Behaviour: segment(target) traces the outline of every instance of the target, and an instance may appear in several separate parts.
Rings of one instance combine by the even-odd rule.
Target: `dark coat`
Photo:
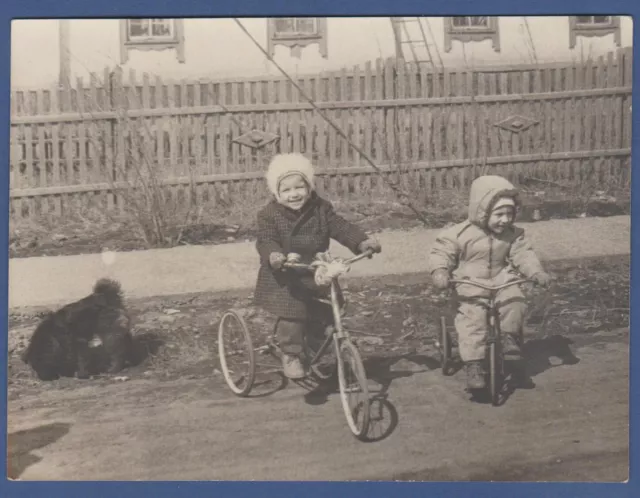
[[[315,285],[311,275],[292,270],[273,270],[269,263],[269,255],[274,252],[285,254],[292,252],[300,254],[302,263],[311,263],[317,252],[324,252],[329,249],[330,239],[334,239],[355,253],[359,254],[358,245],[368,238],[363,230],[336,214],[331,203],[314,193],[301,211],[294,211],[278,203],[275,199],[258,212],[258,232],[256,245],[260,258],[260,266],[254,298],[256,305],[281,318],[307,320],[314,313],[311,298],[323,294]]]

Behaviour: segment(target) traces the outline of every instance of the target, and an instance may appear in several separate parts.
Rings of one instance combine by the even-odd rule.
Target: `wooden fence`
[[[213,202],[222,195],[264,189],[263,172],[272,153],[298,151],[311,157],[320,171],[319,189],[337,197],[385,193],[382,177],[386,175],[408,188],[435,189],[464,187],[480,172],[491,172],[511,177],[534,176],[565,183],[591,181],[628,183],[630,179],[632,50],[623,49],[604,57],[579,64],[503,67],[434,72],[390,60],[342,71],[298,78],[299,87],[385,172],[380,176],[313,108],[286,79],[201,82],[167,82],[144,74],[140,82],[132,71],[126,79],[120,70],[105,70],[101,80],[94,75],[88,85],[78,79],[75,88],[12,92],[11,143],[11,216],[17,218],[64,214],[68,206],[97,204],[107,209],[125,209],[121,187],[158,181],[192,202]],[[234,139],[253,129],[271,132],[281,137],[273,144],[257,150],[236,143]],[[498,125],[508,119],[516,126],[504,128]]]

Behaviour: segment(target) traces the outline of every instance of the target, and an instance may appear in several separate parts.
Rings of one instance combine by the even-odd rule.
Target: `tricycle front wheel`
[[[370,414],[370,403],[367,379],[365,369],[358,349],[351,341],[347,340],[335,341],[337,358],[339,387],[342,404],[349,428],[356,438],[361,440],[365,439],[369,428]]]
[[[442,374],[446,376],[451,375],[452,371],[451,364],[452,366],[452,345],[451,336],[447,328],[446,317],[442,316],[440,322],[440,339],[439,343],[441,362],[441,366]]]
[[[500,394],[502,387],[503,378],[502,357],[497,342],[492,342],[489,346],[489,388],[492,405],[497,407],[500,403]]]

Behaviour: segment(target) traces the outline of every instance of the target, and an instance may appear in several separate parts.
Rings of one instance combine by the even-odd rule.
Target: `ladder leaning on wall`
[[[406,62],[413,62],[420,66],[424,63],[433,69],[442,68],[443,64],[437,44],[433,43],[429,43],[425,29],[425,24],[433,40],[433,35],[431,31],[428,18],[414,17],[390,17],[396,44],[397,57],[402,59]]]

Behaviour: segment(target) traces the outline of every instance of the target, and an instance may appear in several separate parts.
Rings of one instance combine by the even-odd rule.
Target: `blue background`
[[[259,0],[241,2],[226,0],[110,0],[102,1],[80,0],[0,0],[0,155],[3,187],[0,191],[0,200],[3,207],[0,218],[0,261],[7,261],[1,272],[0,298],[3,321],[7,324],[8,284],[9,129],[10,63],[10,24],[12,19],[27,18],[164,17],[263,16],[286,15],[351,16],[430,15],[438,16],[461,15],[571,15],[582,14],[633,15],[640,12],[640,2],[636,0],[534,0],[527,2],[508,0],[486,0],[482,3],[469,0],[376,0],[360,1],[324,0],[316,6],[311,1]],[[220,482],[108,482],[40,483],[7,481],[5,463],[0,488],[0,498],[25,497],[124,497],[135,496],[174,497],[206,495],[268,497],[344,495],[370,498],[396,496],[472,497],[477,498],[498,496],[519,497],[639,497],[638,481],[638,433],[636,425],[631,424],[630,479],[626,484],[549,483],[410,483]],[[638,420],[637,341],[631,337],[631,365],[630,420]],[[634,50],[634,74],[632,164],[634,175],[639,164],[634,152],[639,144],[637,126],[640,110],[634,84],[640,76],[640,64],[635,63],[637,57]],[[639,273],[634,256],[638,235],[634,232],[638,200],[632,195],[632,284]],[[0,454],[6,464],[6,410],[1,410],[0,421],[4,436],[0,439]],[[0,370],[2,406],[6,407],[6,367]],[[631,309],[640,304],[637,291],[631,286]],[[4,337],[0,342],[0,358],[6,361],[7,343]],[[634,23],[634,47],[638,42],[638,26]],[[636,316],[632,313],[631,326],[633,331]]]

